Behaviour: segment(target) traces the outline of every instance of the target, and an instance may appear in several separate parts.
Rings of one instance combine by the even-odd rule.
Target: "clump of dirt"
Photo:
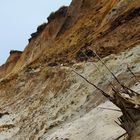
[[[55,18],[60,16],[61,17],[66,17],[68,8],[67,6],[61,6],[63,7],[59,8],[60,9],[55,12],[52,12],[48,18],[47,19],[49,24],[53,19],[57,19]]]

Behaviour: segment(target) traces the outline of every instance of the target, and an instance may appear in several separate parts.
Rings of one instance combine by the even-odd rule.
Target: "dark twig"
[[[118,83],[122,86],[122,85],[118,79],[114,74],[108,67],[102,60],[100,56],[95,52],[94,52],[97,57],[102,63],[106,68],[112,75]]]
[[[132,122],[135,124],[135,122],[133,118],[127,109],[122,100],[123,98],[119,96],[121,95],[117,94],[116,95],[116,99],[119,100],[120,108],[123,113],[126,117],[127,118]]]
[[[118,140],[127,134],[128,133],[125,133],[123,134],[114,140]]]
[[[115,79],[119,85],[123,88],[125,92],[129,94],[128,91],[128,89],[127,91],[125,87],[124,89],[124,86],[118,79],[114,74],[108,67],[104,62],[103,60],[102,62],[102,58],[95,52],[94,52],[97,57],[102,63],[111,74]]]
[[[131,91],[131,93],[129,92],[127,92],[131,94],[131,97],[135,95],[140,95],[140,94],[133,90],[123,85],[123,87],[129,91]]]
[[[110,99],[111,97],[101,89],[87,79],[85,77],[78,73],[74,70],[72,70],[72,71],[82,78],[88,83],[94,87],[98,90],[106,97]]]
[[[115,122],[116,124],[123,129],[125,129],[120,125],[122,124],[119,124],[116,120]]]
[[[138,83],[140,83],[139,79],[138,79],[134,73],[132,71],[128,65],[127,64],[127,68],[129,71],[133,76]]]
[[[98,67],[95,63],[93,63],[94,65],[100,73],[101,73],[100,69]],[[86,58],[91,60],[92,61],[87,55],[86,53],[82,52],[83,54]],[[108,80],[111,86],[115,89],[115,88],[111,81],[109,80]],[[98,54],[95,54],[95,51],[94,54],[96,55]],[[105,65],[105,64],[104,63],[104,65]],[[103,73],[103,75],[104,75],[104,74]]]
[[[111,110],[114,111],[121,112],[121,110],[109,108],[98,107],[101,109]]]

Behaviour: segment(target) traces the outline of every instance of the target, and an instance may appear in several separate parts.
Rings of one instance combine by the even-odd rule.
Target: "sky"
[[[0,3],[0,65],[2,65],[6,60],[9,55],[10,50],[24,50],[28,43],[28,39],[30,38],[30,34],[36,31],[37,26],[45,22],[47,22],[47,18],[51,12],[55,11],[64,5],[69,5],[71,1],[72,0],[5,0]]]

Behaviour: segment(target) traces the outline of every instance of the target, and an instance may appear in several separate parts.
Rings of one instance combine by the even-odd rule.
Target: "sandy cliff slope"
[[[139,18],[140,12],[140,0],[100,0],[102,1],[94,0],[78,0],[80,1],[73,0],[69,7],[62,7],[56,12],[52,13],[48,19],[48,23],[45,23],[38,27],[36,32],[32,34],[30,40],[29,38],[29,43],[22,54],[19,60],[16,64],[13,70],[14,73],[21,69],[22,69],[28,65],[36,65],[38,66],[40,62],[41,65],[46,64],[50,64],[71,63],[75,62],[76,55],[79,50],[84,49],[89,45],[95,50],[103,57],[109,54],[114,53],[118,53],[126,49],[134,46],[139,43],[139,32],[140,28],[139,24],[140,16]]]
[[[73,0],[70,6],[68,7],[63,6],[57,11],[51,14],[48,18],[48,23],[44,23],[38,27],[36,32],[31,34],[31,38],[29,39],[29,43],[23,52],[15,51],[11,51],[10,56],[4,65],[0,66],[0,140],[113,140],[125,133],[126,131],[119,126],[116,122],[120,123],[118,119],[122,114],[121,110],[126,109],[120,107],[118,102],[114,101],[116,96],[112,94],[111,82],[115,88],[122,90],[120,86],[113,76],[95,55],[92,51],[96,51],[103,61],[119,80],[124,85],[140,93],[139,75],[140,77],[140,0]],[[73,71],[74,70],[85,77],[104,91],[110,95],[113,99],[112,103],[107,98],[103,96],[101,92],[89,84]],[[136,106],[132,106],[139,111],[139,102],[138,100]],[[139,139],[137,137],[132,136],[132,140]],[[136,120],[140,119],[139,114]],[[139,125],[136,125],[138,129],[139,131]],[[117,107],[113,103],[116,103]]]
[[[115,123],[115,121],[118,121],[118,117],[121,115],[121,111],[109,110],[110,109],[116,109],[116,107],[101,95],[102,94],[70,70],[75,68],[75,70],[106,91],[110,92],[109,81],[113,81],[115,85],[117,85],[115,80],[105,67],[99,62],[84,62],[73,65],[73,68],[68,67],[64,66],[56,67],[46,67],[42,69],[28,69],[24,70],[17,75],[1,81],[0,96],[1,96],[0,100],[1,112],[7,112],[10,114],[3,115],[0,119],[1,120],[0,125],[1,125],[0,134],[1,139],[7,138],[15,140],[38,139],[56,140],[62,139],[83,140],[89,139],[90,140],[112,140],[124,133],[124,130]],[[139,77],[139,71],[140,67],[139,59],[140,55],[139,53],[140,47],[138,46],[117,55],[110,55],[103,59],[112,72],[123,82],[128,85],[137,91],[139,91],[139,84],[135,84],[135,79],[127,69],[127,65],[128,63],[134,73],[136,73]],[[8,127],[10,125],[13,127]]]

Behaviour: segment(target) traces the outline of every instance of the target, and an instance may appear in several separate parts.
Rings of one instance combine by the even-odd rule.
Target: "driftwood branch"
[[[82,78],[88,83],[98,90],[106,97],[117,106],[120,108],[123,115],[119,118],[119,120],[121,124],[119,124],[116,122],[119,126],[126,130],[126,133],[117,138],[116,140],[118,140],[122,137],[127,134],[129,138],[129,140],[133,140],[133,136],[138,137],[136,132],[134,131],[139,131],[136,128],[137,125],[138,127],[140,120],[140,94],[122,84],[119,80],[114,74],[108,67],[100,57],[101,56],[97,55],[94,51],[94,53],[97,57],[100,62],[102,62],[102,63],[111,74],[117,82],[121,87],[121,89],[116,89],[114,85],[110,82],[111,87],[113,92],[110,94],[106,93],[105,91],[100,88],[83,76],[75,71],[76,70],[72,70],[73,72]],[[131,70],[128,66],[128,69],[133,76],[134,76],[137,81],[138,82],[140,83],[136,76]],[[127,96],[124,95],[129,95],[129,99]],[[138,133],[139,135],[140,133],[140,132]]]

